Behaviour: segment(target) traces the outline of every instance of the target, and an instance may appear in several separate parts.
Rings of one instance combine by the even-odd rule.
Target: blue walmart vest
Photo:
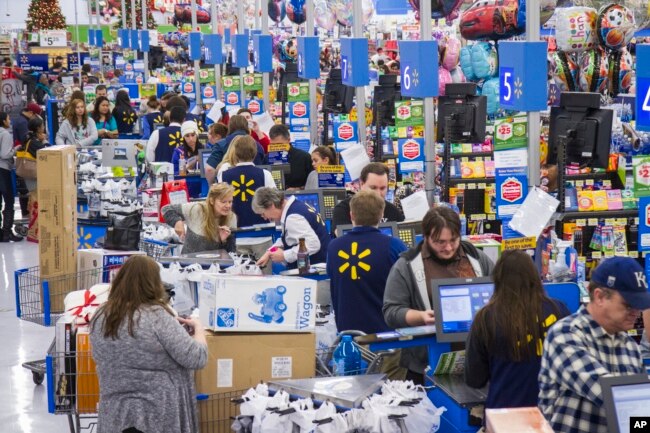
[[[328,246],[331,239],[324,222],[319,213],[315,211],[315,209],[296,199],[290,206],[286,214],[287,217],[292,214],[298,214],[304,217],[318,237],[322,248],[317,253],[310,255],[310,263],[324,263],[326,260]],[[289,245],[286,240],[286,226],[283,231],[282,238],[283,248],[286,250],[294,247],[296,245]],[[294,262],[287,265],[290,268],[294,268],[298,265]]]
[[[175,149],[180,146],[183,142],[181,134],[181,128],[178,126],[168,126],[170,127],[163,128],[159,130],[159,137],[158,144],[155,150],[155,162],[171,162],[173,154]]]
[[[222,177],[223,181],[233,186],[234,190],[233,203],[233,210],[237,217],[237,221],[238,227],[246,227],[258,224],[267,223],[261,216],[253,212],[251,205],[254,193],[259,188],[265,186],[265,178],[263,169],[252,166],[245,166],[231,167],[223,172]]]

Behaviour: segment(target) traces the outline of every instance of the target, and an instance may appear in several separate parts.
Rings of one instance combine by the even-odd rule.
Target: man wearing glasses
[[[643,310],[650,309],[650,296],[644,270],[635,259],[624,257],[614,257],[604,261],[593,271],[589,285],[589,303],[574,314],[559,321],[551,328],[545,341],[539,376],[540,389],[539,406],[555,432],[608,433],[607,422],[599,380],[601,376],[638,374],[644,372],[639,346],[627,333]]]
[[[435,324],[431,295],[431,280],[441,278],[467,278],[489,276],[494,266],[490,259],[481,251],[468,242],[461,240],[461,223],[458,214],[448,207],[437,206],[427,212],[422,221],[424,240],[401,256],[392,268],[387,280],[384,298],[383,312],[387,325],[392,328],[399,328]],[[422,383],[424,370],[428,364],[427,350],[423,347],[402,350],[401,366],[408,368],[407,379]]]

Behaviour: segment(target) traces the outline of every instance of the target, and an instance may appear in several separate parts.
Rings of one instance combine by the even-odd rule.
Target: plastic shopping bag
[[[185,179],[182,180],[176,180],[163,183],[163,185],[160,202],[160,210],[165,206],[170,204],[175,205],[189,203],[189,192]],[[159,222],[165,222],[161,211],[160,212]]]
[[[345,417],[341,414],[337,413],[335,406],[330,402],[324,402],[316,412],[314,418],[314,423],[316,426],[314,433],[333,433],[348,432],[348,424]]]

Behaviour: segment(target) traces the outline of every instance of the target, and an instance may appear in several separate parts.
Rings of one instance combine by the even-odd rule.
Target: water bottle
[[[360,350],[353,342],[351,335],[344,335],[334,351],[332,360],[333,366],[333,371],[334,375],[339,376],[357,375],[361,373],[361,354]]]

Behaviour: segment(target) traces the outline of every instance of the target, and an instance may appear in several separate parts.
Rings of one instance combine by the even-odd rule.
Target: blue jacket
[[[235,131],[216,143],[206,163],[215,169],[222,160],[231,142],[238,136],[243,135],[247,135],[243,129]],[[268,160],[263,148],[259,142],[257,144],[258,152],[253,162],[256,165],[263,165],[267,164]]]
[[[382,234],[376,227],[361,226],[354,229],[342,236],[331,241],[328,248],[327,261],[327,269],[331,282],[331,296],[338,331],[351,330],[359,330],[369,334],[391,330],[385,322],[382,310],[386,282],[393,264],[398,260],[401,253],[407,250],[406,245],[399,239]]]

